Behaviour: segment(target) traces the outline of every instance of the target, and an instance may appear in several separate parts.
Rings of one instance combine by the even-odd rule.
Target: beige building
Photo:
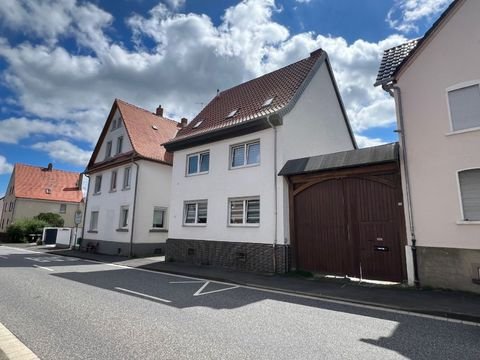
[[[376,83],[395,97],[398,125],[401,137],[405,202],[410,204],[407,213],[409,232],[409,244],[406,258],[411,259],[409,277],[412,282],[416,276],[421,285],[480,292],[480,158],[479,154],[480,134],[480,0],[458,0],[453,2],[422,39],[412,41],[385,52]]]
[[[80,173],[70,172],[53,169],[51,163],[45,168],[21,164],[16,164],[11,177],[3,200],[2,213],[0,219],[0,232],[5,232],[8,226],[17,220],[27,218],[32,218],[40,213],[57,213],[65,220],[64,227],[74,227],[74,215],[77,210],[83,211],[84,206],[82,190],[81,189],[82,177]]]

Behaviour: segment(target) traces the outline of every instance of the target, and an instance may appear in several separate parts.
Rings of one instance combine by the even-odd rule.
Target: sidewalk
[[[198,266],[172,262],[163,262],[161,257],[131,259],[124,257],[94,254],[70,250],[56,250],[33,246],[28,247],[15,245],[15,246],[60,255],[77,257],[104,262],[114,263],[132,267],[226,282],[249,286],[312,296],[329,299],[418,313],[480,323],[480,295],[469,293],[444,290],[418,289],[398,285],[386,286],[363,283],[358,284],[349,280],[317,278],[308,278],[294,274],[281,275],[238,272],[227,269],[204,266]]]
[[[0,360],[39,360],[39,358],[8,330],[4,325],[0,323]]]

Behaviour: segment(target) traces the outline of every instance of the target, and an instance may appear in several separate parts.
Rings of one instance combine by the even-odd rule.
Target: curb
[[[199,277],[208,280],[228,283],[266,290],[275,291],[296,295],[307,296],[331,301],[354,304],[356,305],[372,307],[394,311],[416,314],[426,317],[445,319],[476,326],[480,326],[480,316],[461,313],[414,308],[389,305],[382,303],[363,301],[350,298],[325,295],[314,293],[291,290],[283,288],[273,287],[258,284],[232,280],[224,277],[211,276],[207,274],[197,274],[190,272],[185,272],[167,269],[159,269],[145,265],[138,266],[122,265],[133,269],[137,268],[152,271],[176,275],[191,277]],[[60,255],[69,257],[68,256],[82,259],[91,260],[101,263],[109,263],[105,261],[82,256],[78,254]],[[46,253],[59,255],[58,253],[47,251]]]
[[[9,360],[41,360],[27,347],[12,333],[2,324],[0,322],[0,359],[5,358]]]

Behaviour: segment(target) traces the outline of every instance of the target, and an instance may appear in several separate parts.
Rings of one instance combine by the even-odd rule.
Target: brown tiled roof
[[[397,68],[417,45],[419,40],[416,39],[386,50],[385,49],[381,63],[374,86],[375,86],[391,81],[394,74]]]
[[[180,130],[175,138],[171,142],[190,137],[211,132],[243,123],[275,113],[285,108],[302,89],[302,85],[307,82],[317,62],[324,53],[321,49],[311,53],[309,57],[280,69],[221,92],[206,105],[203,109],[187,126]],[[267,106],[262,106],[267,100],[273,98],[272,102]],[[238,110],[233,116],[227,117],[233,110]]]
[[[104,138],[110,127],[111,122],[117,108],[123,120],[127,134],[132,145],[133,151],[131,155],[168,164],[172,164],[173,160],[173,155],[165,150],[165,148],[161,145],[174,137],[178,130],[176,121],[165,118],[116,98],[91,158],[87,167],[87,171],[105,165],[104,162],[94,164],[94,162]],[[107,162],[115,162],[124,158],[125,154],[124,153],[107,160]]]
[[[17,198],[24,198],[65,202],[81,202],[83,198],[82,189],[78,188],[78,184],[80,173],[66,171],[53,169],[49,171],[47,168],[33,166],[16,163],[14,169],[14,193]]]

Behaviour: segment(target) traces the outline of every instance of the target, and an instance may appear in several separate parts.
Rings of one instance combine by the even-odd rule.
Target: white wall
[[[446,89],[460,83],[480,79],[480,24],[478,20],[480,12],[480,1],[472,0],[466,2],[417,55],[415,59],[400,75],[398,84],[402,92],[407,155],[409,164],[414,221],[416,229],[417,244],[420,246],[480,249],[480,224],[457,224],[461,219],[461,208],[457,180],[457,170],[480,167],[479,145],[480,141],[480,131],[451,134]]]
[[[138,161],[139,167],[139,173],[137,195],[137,203],[135,212],[134,239],[134,243],[154,243],[165,242],[167,238],[168,220],[170,196],[171,179],[172,167],[170,166],[149,161],[141,160]],[[167,208],[166,218],[167,224],[164,232],[152,232],[153,218],[153,213],[154,207],[160,207]]]
[[[94,162],[95,163],[101,162],[105,160],[106,150],[106,145],[108,141],[112,141],[112,148],[111,155],[113,156],[116,154],[117,142],[119,136],[123,136],[122,153],[126,153],[132,150],[132,146],[125,128],[125,125],[122,118],[122,126],[112,131],[111,126],[114,120],[121,119],[121,116],[118,110],[116,110],[109,128],[101,145],[100,149]]]
[[[209,240],[240,242],[273,243],[274,234],[274,191],[273,176],[274,172],[273,161],[273,129],[267,129],[255,133],[212,143],[175,152],[172,179],[169,225],[169,238]],[[260,196],[260,225],[256,227],[228,227],[228,198],[235,197],[248,197],[251,196]],[[260,165],[251,167],[229,169],[230,145],[260,139]],[[183,213],[184,201],[208,199],[208,217],[206,226],[189,226],[183,225]],[[186,155],[204,150],[210,150],[210,166],[208,174],[186,176]]]

